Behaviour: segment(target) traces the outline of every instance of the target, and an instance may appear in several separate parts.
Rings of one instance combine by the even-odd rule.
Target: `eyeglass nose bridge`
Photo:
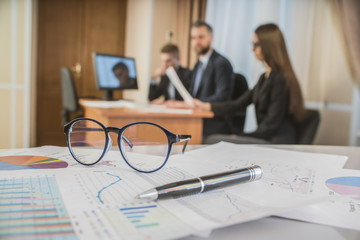
[[[114,127],[108,127],[105,129],[107,133],[113,132],[114,133],[120,134],[121,130],[120,128]]]
[[[118,141],[120,144],[121,129],[116,127],[108,127],[105,129],[107,134],[111,133],[109,132],[117,133],[118,135]],[[134,145],[127,137],[123,136],[122,136],[122,139],[126,141],[125,142],[130,146],[131,149]]]

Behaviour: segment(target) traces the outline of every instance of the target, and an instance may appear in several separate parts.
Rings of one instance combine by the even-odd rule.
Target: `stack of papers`
[[[107,101],[87,100],[82,100],[82,104],[85,106],[89,107],[104,108],[104,109],[111,108],[120,108],[137,109],[150,113],[161,113],[182,114],[189,114],[193,113],[193,109],[174,109],[168,108],[164,105],[146,104],[135,103],[135,102],[123,100],[113,101]]]
[[[58,236],[83,239],[172,239],[191,235],[208,236],[213,229],[245,222],[273,215],[353,229],[360,230],[360,212],[359,171],[342,169],[347,159],[343,156],[306,153],[226,143],[221,143],[187,152],[183,155],[172,155],[163,169],[151,174],[138,173],[128,167],[118,151],[110,151],[100,163],[91,167],[82,166],[72,159],[67,148],[46,146],[38,148],[22,149],[0,152],[0,238],[4,239],[13,237],[34,238]],[[263,169],[263,176],[260,180],[181,198],[155,201],[145,201],[135,200],[135,196],[151,188],[173,182],[249,166],[258,165]],[[92,154],[90,149],[83,154]]]
[[[85,106],[89,107],[106,108],[130,108],[132,109],[136,107],[136,105],[134,102],[130,101],[123,100],[111,101],[92,100],[82,100],[81,104],[82,103]]]

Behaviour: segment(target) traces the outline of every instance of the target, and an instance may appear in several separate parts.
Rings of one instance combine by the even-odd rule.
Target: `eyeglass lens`
[[[153,171],[158,169],[165,163],[169,148],[168,139],[166,134],[160,127],[147,123],[138,123],[125,128],[120,137],[120,145],[124,157],[128,163],[130,165],[137,170],[147,172]],[[106,133],[104,128],[97,123],[89,120],[81,120],[74,123],[71,128],[69,135],[70,144],[72,152],[79,162],[86,164],[92,164],[98,161],[106,152],[110,146],[106,150]],[[91,149],[91,156],[89,156],[89,149]],[[149,155],[153,155],[150,158]]]
[[[123,152],[127,161],[130,165],[138,170],[143,171],[152,171],[157,169],[161,167],[164,163],[166,159],[169,149],[167,136],[164,131],[160,128],[154,125],[144,123],[142,124],[138,124],[132,125],[126,128],[123,133],[121,137],[121,143]],[[132,144],[132,146],[125,140],[128,139]],[[152,155],[150,160],[148,155]]]
[[[105,150],[106,140],[106,135],[105,131],[102,126],[97,123],[93,121],[85,120],[81,120],[75,122],[71,127],[69,134],[69,140],[72,152],[76,159],[80,162],[84,164],[92,164],[96,162],[100,159],[103,154]],[[90,155],[87,150],[89,149],[94,149]]]

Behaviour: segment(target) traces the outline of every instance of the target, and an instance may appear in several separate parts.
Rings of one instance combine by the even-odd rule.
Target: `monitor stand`
[[[108,101],[113,101],[116,99],[113,99],[113,90],[104,90],[104,93],[103,100]]]

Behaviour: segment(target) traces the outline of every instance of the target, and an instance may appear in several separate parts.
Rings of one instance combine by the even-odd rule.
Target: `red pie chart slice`
[[[66,168],[68,165],[68,163],[64,161],[54,158],[52,158],[44,156],[27,156],[23,155],[21,156],[4,156],[0,157],[0,170],[10,170],[31,169],[49,169]]]

